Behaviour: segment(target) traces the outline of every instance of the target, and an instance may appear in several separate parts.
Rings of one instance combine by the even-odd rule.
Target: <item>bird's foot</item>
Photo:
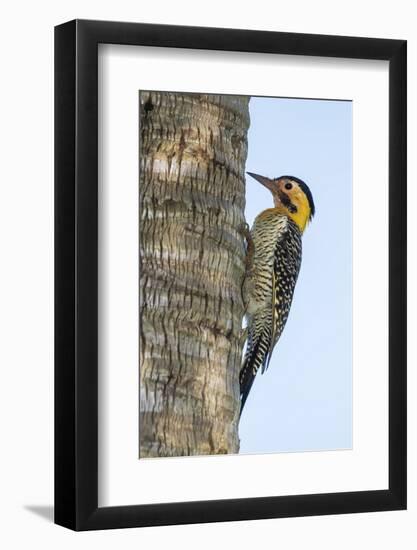
[[[244,348],[243,347],[247,339],[248,335],[248,327],[243,327],[240,332],[239,341],[240,347]]]

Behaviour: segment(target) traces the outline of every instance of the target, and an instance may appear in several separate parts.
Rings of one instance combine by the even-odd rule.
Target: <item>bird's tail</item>
[[[240,384],[241,407],[240,414],[242,413],[246,401],[254,381],[257,372],[260,367],[265,364],[268,358],[270,348],[271,336],[270,326],[254,335],[249,332],[247,347],[239,378]]]

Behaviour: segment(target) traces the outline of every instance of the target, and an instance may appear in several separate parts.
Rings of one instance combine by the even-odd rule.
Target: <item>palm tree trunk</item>
[[[244,169],[247,153],[248,101],[246,97],[158,92],[140,92],[140,445],[140,457],[238,453],[239,384],[238,379],[242,351],[239,339],[244,311],[241,292],[245,269],[245,251],[243,233],[245,196]]]

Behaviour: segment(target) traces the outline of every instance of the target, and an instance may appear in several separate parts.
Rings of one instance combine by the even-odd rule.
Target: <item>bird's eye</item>
[[[285,189],[290,190],[291,190],[293,186],[292,185],[291,183],[286,183],[285,185]]]

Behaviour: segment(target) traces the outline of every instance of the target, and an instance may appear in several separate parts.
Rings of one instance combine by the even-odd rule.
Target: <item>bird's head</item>
[[[307,184],[298,178],[291,176],[283,176],[273,179],[268,178],[254,173],[248,172],[248,174],[271,191],[274,201],[275,207],[294,221],[302,233],[307,224],[313,217],[315,213],[315,208],[312,194]]]

